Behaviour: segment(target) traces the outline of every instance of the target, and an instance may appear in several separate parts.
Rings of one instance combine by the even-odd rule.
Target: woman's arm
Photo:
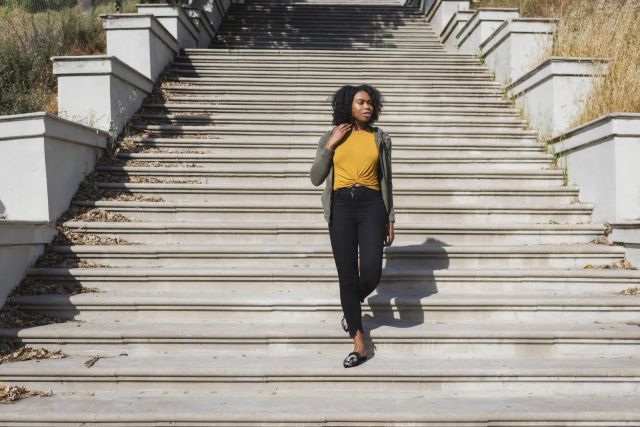
[[[320,137],[314,161],[310,171],[310,178],[313,185],[316,186],[320,185],[326,178],[329,172],[332,162],[334,152],[326,148],[326,143],[330,135],[330,131]]]
[[[315,159],[310,172],[310,179],[314,186],[318,186],[326,179],[332,164],[333,155],[336,147],[343,141],[345,136],[350,132],[352,125],[347,123],[337,126],[323,135],[320,139],[316,153]]]
[[[387,200],[389,207],[389,221],[387,225],[387,234],[385,239],[384,246],[389,246],[393,243],[395,236],[395,230],[394,226],[395,220],[395,214],[393,204],[393,197],[392,174],[392,167],[391,163],[392,153],[392,144],[390,136],[386,133],[386,143],[389,155],[388,170],[388,200]]]

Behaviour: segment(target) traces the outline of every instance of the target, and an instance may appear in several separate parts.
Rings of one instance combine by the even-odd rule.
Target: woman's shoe
[[[345,332],[349,332],[348,326],[346,322],[346,319],[343,317],[341,321],[341,324],[342,328]]]
[[[342,365],[346,368],[357,366],[362,362],[367,359],[368,355],[362,356],[357,352],[351,352],[344,360]]]

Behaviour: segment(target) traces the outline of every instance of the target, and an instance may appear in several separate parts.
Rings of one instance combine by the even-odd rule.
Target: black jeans
[[[360,303],[377,287],[381,277],[383,248],[388,217],[380,191],[362,186],[333,190],[333,198],[331,206],[331,221],[329,227],[330,239],[339,280],[341,305],[349,330],[349,336],[354,337],[358,329],[363,332]],[[358,248],[360,253],[360,268],[358,268]]]

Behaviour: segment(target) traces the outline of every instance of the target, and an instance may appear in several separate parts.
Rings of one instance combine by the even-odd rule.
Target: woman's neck
[[[363,123],[356,121],[354,121],[353,128],[354,131],[366,131],[370,129],[370,127],[368,123]]]

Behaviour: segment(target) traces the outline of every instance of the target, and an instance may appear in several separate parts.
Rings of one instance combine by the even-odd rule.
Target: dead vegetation
[[[44,313],[33,311],[21,310],[14,304],[9,301],[9,299],[0,311],[0,328],[20,328],[40,326],[49,324],[69,322],[73,320],[49,315]]]
[[[133,220],[120,214],[110,212],[97,208],[85,208],[81,209],[76,209],[67,211],[59,218],[58,223],[60,226],[63,222],[70,221],[100,222],[133,222]]]
[[[57,226],[58,234],[52,242],[53,245],[64,245],[68,246],[75,245],[126,245],[137,244],[118,237],[103,236],[90,233],[80,233],[63,226]]]
[[[22,386],[10,385],[0,383],[0,403],[12,403],[24,399],[28,397],[38,396],[43,397],[51,396],[51,392],[34,391],[28,390]]]
[[[13,341],[0,345],[0,364],[32,360],[55,359],[59,359],[69,357],[65,354],[60,350],[52,351],[45,348],[34,348],[21,345],[14,341]]]
[[[41,256],[39,257],[35,264],[35,268],[109,268],[109,265],[101,264],[91,260],[79,259],[73,255],[68,256],[55,252],[46,252]]]
[[[623,295],[630,296],[640,296],[640,287],[632,287],[634,288],[629,288],[622,291],[617,294]]]
[[[612,269],[616,270],[618,269],[633,270],[637,270],[637,268],[632,266],[630,262],[626,258],[618,261],[611,264],[594,266],[595,265],[589,264],[585,265],[584,269]]]
[[[84,287],[81,283],[73,281],[45,281],[28,277],[23,279],[19,285],[13,289],[9,296],[10,297],[33,295],[58,294],[64,294],[73,295],[81,293],[88,293],[97,292],[101,291],[97,288]]]

